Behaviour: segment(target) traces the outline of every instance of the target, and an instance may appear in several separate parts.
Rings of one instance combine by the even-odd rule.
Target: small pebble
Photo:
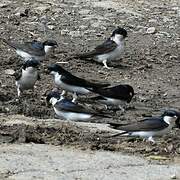
[[[50,30],[54,30],[55,28],[55,26],[53,25],[48,25],[48,27]]]
[[[45,6],[41,5],[43,6],[39,6],[34,9],[39,12],[44,12],[49,10],[51,8],[49,6]]]
[[[146,32],[148,34],[154,34],[156,31],[155,27],[149,27]]]
[[[16,8],[15,11],[15,13],[16,11],[15,16],[20,17],[28,17],[29,9],[22,7],[18,7],[20,8]]]
[[[15,73],[16,72],[12,69],[6,69],[5,72],[5,74],[10,75],[14,75]]]

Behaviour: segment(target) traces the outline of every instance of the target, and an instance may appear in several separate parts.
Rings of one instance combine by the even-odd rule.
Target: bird
[[[60,93],[55,91],[52,91],[47,95],[46,100],[48,104],[52,104],[53,107],[55,112],[58,117],[61,117],[67,120],[74,121],[86,121],[93,118],[98,117],[105,118],[109,118],[111,117],[106,114],[98,112],[92,109],[88,109],[85,107],[76,103],[72,102],[71,100],[67,99],[60,95]]]
[[[173,110],[166,110],[161,116],[157,117],[152,117],[146,118],[140,121],[132,123],[121,125],[123,124],[113,123],[109,123],[111,128],[123,131],[123,132],[110,136],[112,137],[121,135],[132,136],[138,136],[144,138],[153,143],[155,143],[154,136],[161,136],[169,132],[175,124],[176,121],[178,117],[177,116],[177,112]]]
[[[22,69],[19,71],[18,71],[14,74],[16,82],[15,84],[16,84],[18,95],[19,98],[21,94],[24,90],[34,89],[34,86],[37,80],[41,79],[40,78],[38,70],[38,68],[40,64],[41,63],[37,60],[33,58],[32,59],[25,62],[24,63]]]
[[[93,92],[93,90],[102,87],[106,87],[110,85],[111,84],[105,83],[107,84],[93,83],[86,80],[73,75],[69,72],[57,64],[53,64],[53,65],[48,66],[48,72],[52,75],[54,76],[54,81],[57,86],[63,89],[62,94],[60,95],[64,96],[66,93],[66,91],[74,93],[73,94],[73,102],[75,102],[78,94],[87,94],[91,92]]]
[[[100,45],[99,45],[93,50],[82,54],[78,54],[73,57],[83,59],[91,58],[100,63],[103,63],[104,67],[108,69],[110,69],[110,67],[108,67],[107,63],[110,61],[118,59],[122,53],[124,49],[124,41],[127,36],[127,31],[123,28],[118,27],[118,28],[114,30],[112,34],[105,42]]]
[[[134,95],[134,90],[132,86],[125,84],[121,84],[116,86],[111,87],[99,88],[95,89],[94,92],[98,94],[100,94],[96,96],[89,99],[96,101],[97,101],[101,103],[106,105],[106,108],[108,108],[108,106],[118,106],[123,112],[125,111],[123,107],[121,106],[127,103],[130,103]]]
[[[34,40],[30,42],[18,43],[9,41],[5,39],[2,39],[3,41],[4,42],[14,49],[15,49],[16,53],[23,58],[24,61],[26,61],[32,58],[36,58],[35,59],[40,61],[44,60],[45,56],[52,50],[56,48],[58,45],[56,41],[54,40],[47,40],[43,42],[42,42],[35,40]]]

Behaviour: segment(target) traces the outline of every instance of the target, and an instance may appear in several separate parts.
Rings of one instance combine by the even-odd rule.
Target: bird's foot
[[[118,108],[119,106],[119,108],[122,112],[123,114],[125,112],[125,108],[123,108],[123,107],[119,105]]]
[[[73,103],[78,104],[77,99],[78,98],[73,98],[72,101]]]
[[[152,145],[156,144],[156,143],[152,136],[147,139],[147,140],[152,143]]]
[[[63,96],[67,95],[67,93],[64,89],[61,94],[61,96]]]
[[[109,67],[107,64],[107,60],[104,60],[103,63],[104,66],[102,67],[108,69],[112,69],[112,67]]]
[[[108,66],[103,66],[103,68],[109,69],[109,70],[113,68]]]
[[[77,99],[78,97],[76,93],[74,93],[73,96],[72,102],[75,103],[77,103]]]

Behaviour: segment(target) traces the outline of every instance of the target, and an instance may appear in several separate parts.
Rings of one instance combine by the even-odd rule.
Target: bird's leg
[[[78,97],[75,91],[73,94],[73,98],[72,102],[75,103]]]
[[[148,136],[148,141],[153,142],[151,143],[155,144],[155,141],[151,135],[149,138]]]
[[[105,106],[105,110],[108,110],[108,106],[106,104]]]
[[[64,89],[61,94],[61,96],[63,96],[64,97],[67,93]]]
[[[20,97],[21,91],[19,86],[17,87],[18,99]]]
[[[102,64],[103,63],[104,64],[104,68],[111,69],[111,68],[107,66],[107,60],[103,60]]]
[[[120,110],[124,113],[125,111],[125,109],[120,105],[118,106]]]

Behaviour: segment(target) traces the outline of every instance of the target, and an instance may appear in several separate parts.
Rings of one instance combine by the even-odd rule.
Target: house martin
[[[53,107],[55,112],[58,117],[61,117],[67,120],[76,121],[86,121],[92,118],[98,117],[105,118],[109,118],[111,117],[103,113],[96,112],[95,110],[91,109],[87,109],[86,107],[73,102],[71,100],[67,99],[66,99],[60,95],[60,93],[55,91],[51,91],[47,96],[47,98],[46,99],[48,104],[52,104]]]
[[[87,52],[83,54],[79,54],[74,57],[77,58],[84,59],[91,58],[100,63],[103,63],[104,67],[110,69],[110,67],[108,67],[107,63],[110,61],[118,59],[122,53],[124,49],[124,41],[127,36],[127,31],[123,28],[118,27],[118,28],[114,30],[112,34],[105,42],[98,46],[93,50],[89,52]]]
[[[153,138],[155,136],[161,136],[169,132],[175,124],[178,117],[176,111],[172,110],[167,110],[159,117],[150,117],[140,121],[132,123],[122,125],[122,124],[113,123],[109,123],[112,128],[123,131],[123,132],[113,135],[111,137],[120,135],[133,136],[138,136],[146,139],[154,143],[155,142]]]
[[[94,90],[95,94],[96,93],[100,95],[91,98],[91,100],[94,100],[106,105],[106,107],[111,106],[118,106],[123,112],[124,110],[123,105],[127,104],[125,103],[130,103],[134,95],[134,90],[132,86],[124,84],[120,85],[119,85],[111,87],[99,88]]]
[[[73,102],[77,99],[77,95],[80,94],[87,94],[98,88],[105,87],[109,86],[111,84],[107,84],[93,83],[86,80],[73,75],[69,72],[67,71],[57,64],[53,64],[53,65],[48,66],[48,70],[54,77],[54,81],[57,86],[63,89],[62,96],[66,94],[66,91],[74,93],[73,94]]]
[[[40,78],[38,71],[38,68],[40,64],[38,60],[34,59],[30,59],[32,60],[29,60],[25,62],[24,63],[22,68],[20,72],[18,71],[14,74],[16,82],[17,90],[18,94],[18,98],[20,96],[21,92],[23,92],[25,90],[34,89],[34,86],[37,80],[41,79]]]
[[[18,43],[9,41],[4,39],[2,39],[3,41],[4,42],[14,49],[15,49],[16,53],[24,59],[24,61],[26,61],[32,58],[35,58],[37,60],[42,61],[49,52],[58,46],[56,41],[52,40],[48,40],[43,42],[43,43],[39,41],[34,40],[31,42]]]

